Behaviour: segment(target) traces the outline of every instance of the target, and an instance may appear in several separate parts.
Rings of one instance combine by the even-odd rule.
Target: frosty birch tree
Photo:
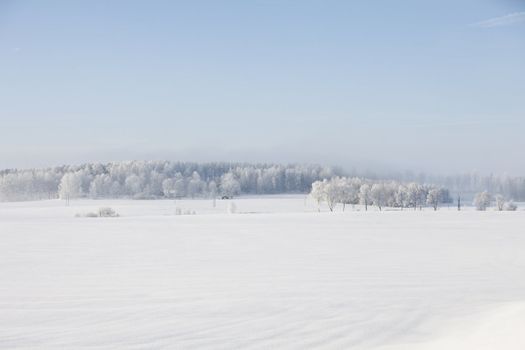
[[[214,209],[216,206],[217,188],[216,182],[212,180],[208,185],[208,192],[210,196],[212,198],[212,202]]]
[[[66,173],[62,178],[59,187],[59,197],[66,200],[66,204],[69,205],[70,198],[77,198],[81,196],[82,192],[82,179],[80,174],[76,173]]]
[[[360,187],[359,196],[359,200],[361,204],[365,205],[365,211],[367,211],[369,205],[371,200],[370,193],[370,187],[368,184],[364,184]]]
[[[377,183],[372,185],[370,192],[370,196],[373,204],[375,204],[381,212],[385,201],[385,188],[384,184],[380,183]]]
[[[313,183],[312,184],[312,189],[310,193],[310,196],[317,202],[318,206],[318,210],[320,213],[320,207],[322,202],[324,198],[324,188],[325,182],[317,181]]]
[[[334,181],[329,181],[331,182],[325,182],[324,185],[324,198],[326,201],[330,211],[333,211],[338,202],[340,198],[340,187],[338,186],[338,182]]]
[[[502,211],[504,210],[505,200],[503,196],[499,194],[498,193],[495,197],[495,199],[496,207],[498,211]]]
[[[440,190],[435,188],[433,188],[428,192],[427,199],[427,204],[432,206],[435,212],[436,211],[437,211],[440,201],[441,203],[442,194]]]

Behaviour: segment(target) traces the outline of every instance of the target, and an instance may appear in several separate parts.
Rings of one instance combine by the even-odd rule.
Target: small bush
[[[98,216],[101,217],[117,217],[119,216],[112,208],[108,207],[101,207],[103,208],[99,208],[99,211]]]
[[[509,211],[516,211],[517,209],[517,205],[512,201],[508,201],[510,202],[506,202],[504,206],[504,210]]]
[[[187,209],[183,210],[180,208],[176,208],[175,215],[196,215],[196,211],[195,210]]]
[[[85,214],[79,213],[75,214],[75,217],[85,217],[89,218],[106,217],[117,217],[120,215],[119,214],[115,212],[116,211],[109,207],[101,207],[103,208],[99,208],[98,212],[91,212],[83,213]]]

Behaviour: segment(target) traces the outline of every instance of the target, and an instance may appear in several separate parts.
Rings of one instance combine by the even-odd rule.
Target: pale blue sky
[[[525,174],[525,163],[520,155],[525,148],[525,2],[508,0],[422,1],[10,1],[0,0],[0,168],[131,159],[233,160],[321,162],[368,169],[427,170],[443,173],[474,170]]]

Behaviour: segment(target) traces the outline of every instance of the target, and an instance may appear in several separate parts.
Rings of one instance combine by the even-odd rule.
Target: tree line
[[[394,181],[385,181],[374,179],[368,179],[356,177],[342,177],[336,176],[330,179],[315,181],[312,185],[310,196],[317,202],[319,211],[322,203],[326,203],[331,212],[340,204],[343,212],[347,205],[363,205],[365,210],[372,205],[377,207],[380,211],[385,207],[405,209],[406,208],[421,209],[425,206],[429,206],[436,210],[443,204],[449,205],[457,199],[457,209],[461,210],[462,203],[460,194],[455,199],[450,195],[450,191],[443,187],[431,184],[405,183]],[[494,202],[496,210],[517,211],[517,205],[500,194],[493,196],[486,190],[475,194],[472,205],[478,210],[486,210]]]
[[[220,162],[206,163],[159,161],[128,161],[130,162],[91,163],[75,166],[64,166],[42,169],[14,169],[0,171],[0,200],[7,201],[50,199],[55,198],[127,198],[142,199],[223,196],[232,196],[244,194],[307,193],[314,181],[340,175],[340,171],[334,168],[317,165],[289,164],[291,165],[236,163]]]

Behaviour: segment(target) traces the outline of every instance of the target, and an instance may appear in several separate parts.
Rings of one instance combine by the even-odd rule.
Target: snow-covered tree
[[[231,198],[234,196],[239,194],[241,190],[240,185],[240,184],[232,173],[228,172],[221,177],[221,181],[220,185],[221,191],[223,195],[228,197]]]
[[[395,194],[394,194],[397,205],[399,207],[402,209],[408,207],[409,205],[409,201],[407,187],[403,185],[399,185],[396,190]]]
[[[325,183],[323,187],[324,196],[324,200],[325,200],[330,211],[334,210],[341,197],[341,191],[340,193],[341,188],[339,186],[339,181],[340,180],[337,179],[330,181],[324,181]]]
[[[127,176],[125,180],[125,183],[126,193],[131,196],[137,195],[142,193],[143,186],[142,185],[143,181],[142,180],[138,175],[132,174],[128,176]]]
[[[202,194],[206,185],[201,179],[200,174],[196,171],[194,171],[188,184],[187,191],[187,195],[193,198]]]
[[[369,185],[365,183],[360,187],[359,196],[359,200],[361,204],[365,205],[365,210],[369,209],[368,208],[368,205],[371,204],[371,189]]]
[[[65,200],[69,206],[69,200],[71,199],[80,197],[82,194],[82,174],[78,173],[66,173],[62,178],[59,185],[59,197]]]
[[[505,202],[505,200],[503,196],[499,194],[498,193],[495,197],[496,210],[500,211],[504,210]]]
[[[320,206],[325,197],[325,191],[324,189],[326,182],[320,181],[315,181],[312,185],[312,190],[311,188],[310,196],[317,202],[318,206],[318,211],[320,211]]]
[[[423,189],[421,185],[416,183],[411,183],[406,188],[407,192],[407,196],[408,204],[414,208],[414,210],[416,210],[418,206],[422,206],[423,194]]]
[[[91,198],[98,198],[108,196],[111,192],[113,184],[110,177],[106,174],[101,174],[95,176],[91,182],[90,187],[89,194]]]
[[[489,193],[486,191],[482,191],[484,192],[477,193],[474,199],[473,203],[477,210],[485,211],[490,205],[491,201],[491,197]]]
[[[370,190],[370,197],[372,201],[372,203],[376,205],[381,212],[383,205],[384,207],[385,199],[385,185],[382,183],[376,183],[374,184],[373,184]]]
[[[439,204],[443,202],[445,198],[445,193],[444,189],[432,188],[428,191],[428,192],[426,200],[427,204],[432,206],[435,212],[439,208]]]
[[[162,189],[164,197],[169,198],[174,198],[176,197],[175,184],[176,180],[172,178],[167,178],[169,179],[165,179],[162,183]]]

